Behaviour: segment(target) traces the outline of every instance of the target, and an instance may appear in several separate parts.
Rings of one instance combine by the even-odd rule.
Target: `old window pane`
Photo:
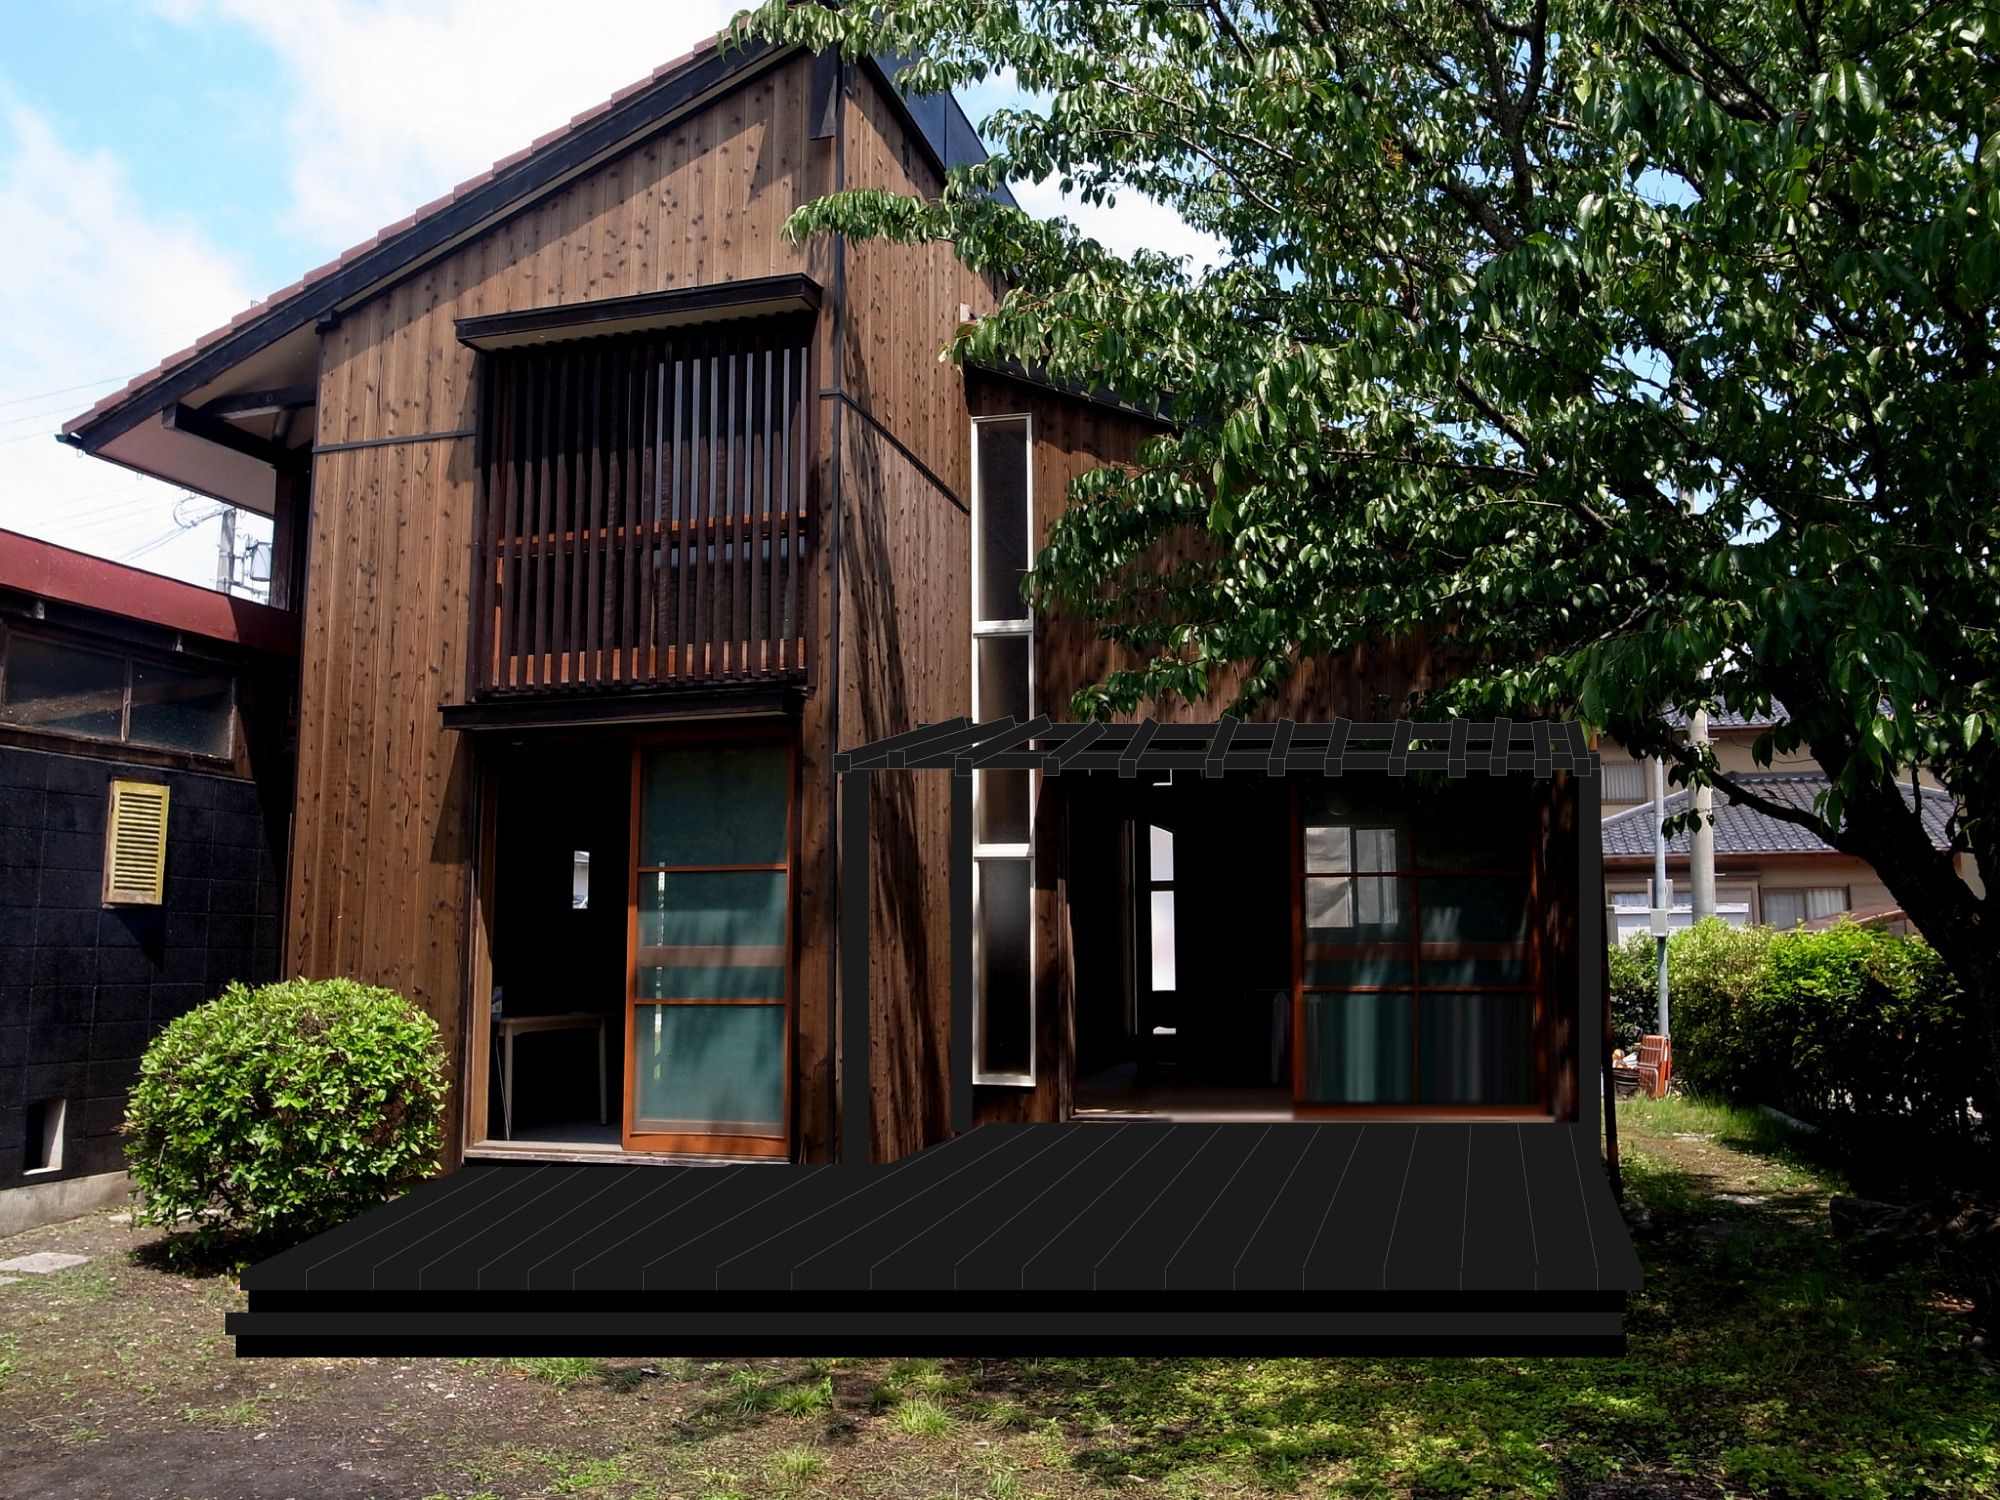
[[[113,740],[121,738],[126,666],[124,658],[17,635],[8,642],[4,706],[0,706],[0,722],[20,727]]]
[[[132,666],[132,691],[128,738],[132,742],[224,758],[230,753],[233,692],[229,679],[136,660]]]

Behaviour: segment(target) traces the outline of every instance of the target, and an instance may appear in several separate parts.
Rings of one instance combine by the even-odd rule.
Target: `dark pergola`
[[[953,773],[951,832],[952,923],[951,1110],[954,1135],[973,1128],[972,774],[975,769],[1027,769],[1055,778],[1066,773],[1114,773],[1125,780],[1156,772],[1198,772],[1207,779],[1238,773],[1340,777],[1352,771],[1400,778],[1412,771],[1443,771],[1453,778],[1526,772],[1541,780],[1565,770],[1586,783],[1588,844],[1578,847],[1589,873],[1600,867],[1598,779],[1583,727],[1572,721],[1472,721],[1363,723],[1347,720],[1247,724],[1228,714],[1214,723],[1053,723],[1044,715],[1022,724],[1011,716],[977,724],[962,716],[836,753],[842,830],[868,830],[870,772],[946,768]],[[870,838],[841,838],[841,1045],[847,1059],[870,1056],[869,979]],[[869,1160],[869,1069],[844,1067],[840,1105],[841,1161]]]

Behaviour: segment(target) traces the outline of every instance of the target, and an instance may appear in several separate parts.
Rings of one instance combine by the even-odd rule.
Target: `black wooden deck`
[[[1643,1284],[1640,1268],[1587,1129],[1559,1124],[1291,1123],[989,1125],[888,1165],[686,1167],[494,1163],[468,1166],[248,1271],[249,1311],[228,1318],[240,1354],[807,1353],[1622,1353],[1625,1296]]]

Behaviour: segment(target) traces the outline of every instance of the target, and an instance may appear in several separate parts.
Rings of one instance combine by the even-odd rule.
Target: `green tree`
[[[1162,405],[1174,424],[1135,468],[1084,476],[1030,581],[1044,603],[1085,615],[1142,663],[1080,693],[1076,712],[1102,714],[1168,695],[1201,696],[1224,664],[1247,669],[1246,707],[1308,657],[1417,631],[1455,662],[1455,679],[1415,709],[1577,715],[1641,751],[1671,754],[1676,782],[1704,780],[1873,864],[1960,977],[2000,1073],[2000,923],[1913,816],[1898,771],[1921,764],[1956,796],[1955,845],[2000,872],[1995,739],[1995,294],[2000,285],[2000,9],[1966,0],[1504,0],[878,0],[840,10],[770,0],[736,34],[920,58],[903,80],[915,92],[961,87],[1006,69],[1037,104],[983,122],[996,154],[927,202],[855,191],[801,209],[792,231],[953,241],[959,258],[1009,287],[1001,309],[960,333],[953,358],[1024,361],[1056,378]],[[1114,256],[1064,222],[1037,222],[989,197],[994,182],[1052,177],[1094,202],[1137,190],[1170,205],[1228,249],[1203,273],[1157,255]],[[1671,736],[1662,705],[1761,712],[1776,698],[1788,713],[1759,753],[1807,747],[1835,788],[1812,814],[1768,801]]]

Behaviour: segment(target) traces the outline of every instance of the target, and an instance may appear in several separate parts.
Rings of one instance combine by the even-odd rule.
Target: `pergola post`
[[[973,838],[972,775],[953,775],[951,781],[950,886],[951,966],[950,1038],[949,1044],[951,1131],[958,1136],[973,1129],[973,993],[974,989]]]
[[[840,775],[840,1032],[841,1042],[839,1163],[872,1163],[870,980],[870,772],[850,769]]]

